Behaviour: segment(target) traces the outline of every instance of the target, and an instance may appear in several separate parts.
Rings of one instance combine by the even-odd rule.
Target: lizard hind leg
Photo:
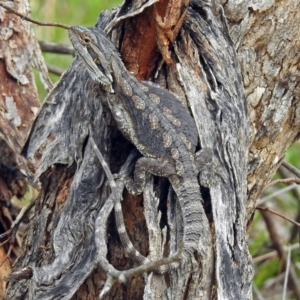
[[[146,180],[146,173],[150,173],[159,176],[167,177],[176,174],[176,169],[171,163],[166,160],[149,158],[141,157],[136,164],[133,178],[128,176],[124,176],[122,178],[129,193],[136,194],[142,193],[144,191]],[[151,260],[148,258],[143,256],[133,245],[127,233],[122,211],[121,201],[118,201],[115,206],[115,219],[120,239],[125,251],[131,259],[143,265],[151,263],[150,262],[154,263],[158,260]],[[158,274],[163,274],[178,267],[179,265],[184,247],[183,242],[182,244],[174,255],[160,259],[163,264],[148,271],[153,271]]]
[[[153,271],[157,274],[164,274],[169,271],[173,270],[177,268],[182,264],[187,272],[193,271],[194,272],[199,269],[199,265],[194,256],[194,253],[192,253],[185,251],[184,242],[180,243],[179,247],[176,253],[168,257],[162,257],[159,259],[151,260],[143,255],[135,248],[130,239],[126,230],[125,222],[124,221],[120,199],[119,198],[114,207],[115,217],[117,228],[121,243],[125,251],[130,258],[141,266],[144,266],[144,272],[149,272]],[[153,264],[153,266],[150,265]]]
[[[121,203],[119,200],[115,205],[114,209],[115,213],[115,217],[117,228],[121,243],[124,249],[127,254],[131,259],[139,264],[144,266],[149,265],[152,263],[154,264],[160,262],[159,266],[150,266],[145,269],[145,272],[153,271],[158,274],[163,274],[170,270],[170,269],[177,268],[182,255],[183,245],[181,245],[178,251],[174,255],[156,260],[153,261],[148,258],[144,256],[135,248],[130,239],[127,233],[124,220],[122,210]]]
[[[128,192],[132,194],[141,194],[144,190],[146,179],[146,173],[149,173],[158,176],[169,178],[173,186],[177,184],[178,177],[176,167],[177,165],[165,159],[158,159],[142,157],[136,162],[134,174],[133,178],[128,176],[123,179]],[[142,256],[133,246],[128,236],[124,225],[119,227],[123,229],[119,234],[123,245],[131,258],[138,262],[143,264],[150,261],[148,258]],[[184,245],[184,250],[182,254],[181,264],[185,270],[185,272],[194,272],[200,268],[196,258],[197,254],[193,252],[194,248],[190,248]],[[211,167],[213,159],[213,151],[209,148],[204,148],[195,154],[195,162],[197,170],[202,172]],[[168,265],[164,265],[155,269],[155,273],[161,274],[179,267],[179,262],[175,262]],[[186,237],[183,237],[183,241],[185,241]],[[122,214],[121,208],[120,213]]]
[[[123,179],[126,187],[129,193],[134,194],[139,194],[143,192],[145,186],[146,180],[146,173],[150,173],[157,176],[166,177],[173,175],[176,175],[176,169],[168,160],[149,158],[143,157],[138,160],[136,164],[133,178],[126,176]]]

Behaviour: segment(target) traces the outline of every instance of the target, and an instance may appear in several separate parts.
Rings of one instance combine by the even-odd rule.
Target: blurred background
[[[64,23],[68,25],[81,25],[89,27],[93,27],[96,23],[99,14],[102,10],[111,9],[122,3],[120,0],[87,0],[83,1],[77,0],[30,0],[31,12],[31,17],[44,22],[55,22]],[[33,25],[38,40],[41,41],[54,42],[71,45],[68,38],[67,30],[61,28],[51,27],[46,27]],[[50,67],[54,66],[57,67],[63,71],[67,69],[74,58],[70,55],[60,55],[52,53],[44,53],[44,55],[46,62]],[[40,82],[39,77],[35,72],[41,102],[44,99],[47,93]],[[50,77],[53,83],[59,80],[59,76],[50,72]]]
[[[255,274],[253,288],[253,293],[254,299],[299,299],[292,296],[292,289],[295,289],[290,284],[291,280],[298,282],[298,289],[300,289],[300,260],[299,237],[299,227],[282,218],[268,212],[263,213],[257,209],[253,221],[253,225],[249,233],[249,245],[251,254],[253,257],[253,263]],[[70,25],[77,25],[92,26],[96,23],[97,17],[100,11],[106,9],[110,9],[121,3],[120,1],[112,0],[87,0],[83,1],[75,0],[70,1],[64,0],[31,0],[32,18],[46,22],[58,22]],[[261,197],[259,205],[266,206],[287,217],[300,223],[300,191],[298,186],[294,183],[285,184],[281,183],[266,188]],[[48,27],[40,27],[33,24],[38,40],[67,44],[70,44],[66,31],[60,28]],[[57,67],[62,70],[67,69],[73,59],[71,55],[61,55],[50,53],[44,53],[47,64]],[[300,168],[299,156],[300,150],[299,142],[293,145],[288,151],[286,155],[286,161],[298,168]],[[273,180],[278,179],[296,177],[285,168],[281,166]],[[46,93],[36,76],[41,101],[45,98]],[[52,81],[55,82],[59,80],[59,76],[50,73]],[[286,279],[287,273],[290,276],[288,282]],[[284,287],[287,284],[286,294]]]

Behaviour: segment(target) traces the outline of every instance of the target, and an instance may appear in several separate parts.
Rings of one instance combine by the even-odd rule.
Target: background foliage
[[[255,215],[253,225],[249,235],[249,246],[253,259],[255,271],[255,275],[253,289],[255,299],[282,299],[285,272],[285,268],[282,267],[282,263],[273,247],[273,242],[270,237],[264,221],[258,210]],[[93,26],[96,22],[99,12],[105,9],[111,9],[121,2],[117,0],[87,0],[83,2],[78,0],[66,1],[68,0],[31,0],[32,17],[46,22],[56,22],[65,23],[69,25],[76,25]],[[276,185],[267,189],[261,197],[261,203],[300,223],[300,190],[295,184],[290,190],[286,191],[286,185]],[[282,246],[294,245],[291,251],[291,264],[294,268],[297,274],[300,286],[300,269],[299,228],[277,216],[271,215],[274,218],[276,226],[275,230],[277,234]],[[34,26],[35,31],[38,38],[40,40],[70,44],[66,30],[59,28]],[[73,58],[69,55],[59,55],[46,53],[45,58],[47,63],[65,69],[69,66]],[[299,143],[292,146],[287,153],[286,157],[288,161],[298,168],[300,167],[299,159],[300,147]],[[275,178],[294,177],[292,174],[286,174],[283,169],[276,174]],[[46,92],[40,83],[37,83],[41,100],[46,96]],[[53,82],[60,80],[58,76],[51,74],[51,78]],[[291,296],[289,289],[285,299],[296,299]]]
[[[95,25],[98,16],[101,11],[105,9],[111,9],[122,2],[119,0],[87,0],[83,1],[77,0],[31,0],[30,2],[32,14],[30,15],[35,19],[47,22],[57,22],[64,23],[68,25],[81,25],[91,27]],[[70,44],[68,37],[67,31],[61,28],[51,27],[42,27],[34,25],[33,24],[38,40],[40,40]],[[44,56],[47,64],[57,66],[65,70],[70,64],[73,58],[69,55],[60,55],[49,53],[45,53]],[[41,101],[44,99],[47,94],[39,80],[38,76],[36,76],[39,93]],[[50,73],[50,77],[53,82],[59,81],[59,76]]]

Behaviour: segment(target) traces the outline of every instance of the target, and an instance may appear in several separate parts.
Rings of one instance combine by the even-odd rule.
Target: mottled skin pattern
[[[117,95],[113,97],[108,97],[108,102],[115,120],[120,130],[139,150],[144,155],[136,164],[134,176],[134,180],[127,178],[125,183],[130,193],[142,193],[145,182],[145,171],[156,175],[167,177],[178,197],[183,212],[184,228],[184,258],[194,261],[193,254],[199,247],[201,236],[207,236],[208,224],[202,205],[202,201],[195,163],[195,150],[198,138],[197,128],[193,119],[177,98],[169,92],[149,82],[140,81],[127,71],[115,47],[100,29],[75,26],[69,30],[70,39],[77,53],[82,59],[89,71],[92,78],[100,83],[108,91]]]

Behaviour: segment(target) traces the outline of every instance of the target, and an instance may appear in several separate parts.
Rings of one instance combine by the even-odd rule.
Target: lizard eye
[[[90,43],[90,38],[86,37],[84,37],[83,40],[85,43]]]

